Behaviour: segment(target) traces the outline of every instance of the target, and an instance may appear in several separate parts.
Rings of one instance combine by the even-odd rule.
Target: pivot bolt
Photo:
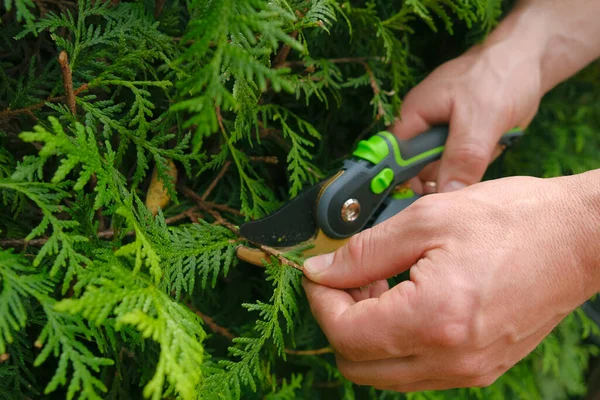
[[[347,200],[344,203],[341,210],[341,215],[342,219],[346,222],[353,222],[359,217],[360,213],[360,204],[357,199],[352,198]]]

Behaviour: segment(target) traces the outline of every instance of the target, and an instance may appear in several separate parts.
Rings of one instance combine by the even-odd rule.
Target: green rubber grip
[[[444,125],[434,127],[408,140],[397,139],[394,135],[386,131],[382,131],[368,139],[360,142],[353,154],[356,157],[369,161],[374,165],[388,159],[390,152],[396,163],[387,163],[393,172],[393,179],[382,180],[382,187],[405,181],[415,176],[424,167],[428,164],[441,158],[449,132],[448,126]],[[524,133],[520,129],[516,128],[504,134],[499,144],[509,145]],[[378,185],[376,191],[382,191]]]
[[[353,158],[345,160],[342,174],[331,182],[321,193],[317,208],[317,217],[318,225],[327,236],[338,239],[349,237],[362,229],[375,214],[394,187],[418,175],[425,166],[441,157],[448,137],[448,126],[436,126],[409,140],[399,140],[389,132],[380,132],[366,140],[360,141],[353,153]],[[515,129],[508,132],[501,138],[500,143],[508,146],[523,134],[520,130]],[[347,214],[347,206],[351,202],[355,210],[360,210],[352,214]]]

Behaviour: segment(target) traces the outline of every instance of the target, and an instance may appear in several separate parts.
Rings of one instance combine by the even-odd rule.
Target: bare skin
[[[389,129],[400,138],[411,138],[436,123],[450,123],[450,136],[441,161],[428,167],[420,177],[437,181],[441,193],[426,196],[401,213],[374,228],[359,233],[337,252],[311,258],[305,262],[304,287],[314,315],[335,350],[338,368],[351,382],[403,392],[489,385],[530,352],[569,313],[600,290],[600,169],[568,177],[545,179],[518,177],[479,182],[495,153],[495,145],[503,132],[515,126],[525,128],[535,116],[541,97],[560,82],[569,77],[600,56],[600,25],[595,21],[600,13],[600,0],[533,0],[521,2],[482,45],[441,66],[405,97],[401,119]],[[410,279],[390,289],[385,279],[410,269]]]

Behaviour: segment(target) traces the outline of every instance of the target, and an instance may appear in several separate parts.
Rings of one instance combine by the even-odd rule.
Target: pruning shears
[[[265,246],[282,254],[291,254],[300,259],[334,251],[345,244],[352,236],[363,230],[381,223],[405,209],[421,197],[408,188],[407,182],[418,175],[426,165],[437,160],[442,156],[449,131],[447,125],[433,127],[409,140],[399,140],[390,132],[382,131],[358,143],[350,158],[345,160],[343,166],[335,173],[305,190],[278,210],[264,218],[244,223],[240,227],[239,234],[259,248],[254,248],[244,245],[238,247],[236,252],[239,259],[261,266],[263,260],[269,261],[269,256],[264,250]],[[511,146],[524,132],[516,128],[504,134],[498,143],[502,151]]]

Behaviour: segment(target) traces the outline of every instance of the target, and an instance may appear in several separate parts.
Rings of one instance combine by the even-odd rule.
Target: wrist
[[[597,17],[600,13],[600,2],[583,0],[523,0],[515,8],[488,37],[483,45],[484,51],[495,53],[504,58],[505,67],[520,67],[525,65],[532,70],[532,79],[539,79],[540,98],[558,84],[576,73],[600,56],[600,26],[597,22]]]
[[[571,227],[565,237],[571,236],[574,240],[573,257],[580,270],[583,281],[583,292],[581,301],[585,301],[594,294],[600,292],[600,169],[565,177],[555,178],[562,187],[561,193],[567,214],[564,223]]]

